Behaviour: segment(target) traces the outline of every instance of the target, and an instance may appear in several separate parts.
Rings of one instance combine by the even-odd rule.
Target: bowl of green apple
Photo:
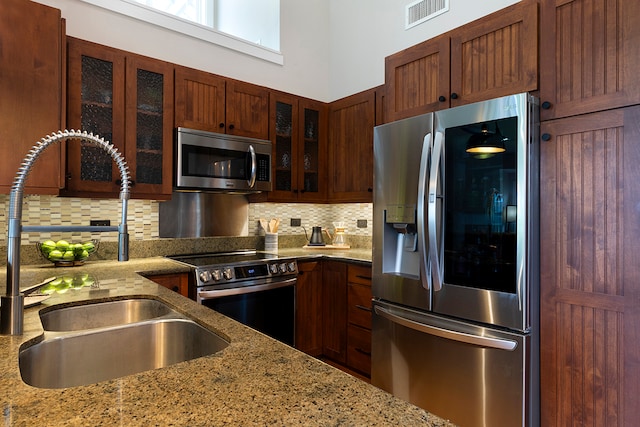
[[[36,244],[39,252],[46,260],[52,262],[55,266],[66,267],[83,265],[90,255],[96,251],[98,246],[98,240],[92,240],[82,243],[72,243],[66,240],[61,240],[55,241],[51,240],[47,240]]]

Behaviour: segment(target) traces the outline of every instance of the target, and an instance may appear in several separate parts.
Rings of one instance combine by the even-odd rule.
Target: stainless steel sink
[[[61,388],[92,384],[102,381],[142,372],[213,354],[226,348],[230,343],[189,319],[168,319],[164,318],[146,321],[122,326],[58,334],[47,338],[43,341],[21,350],[19,356],[20,373],[24,382],[35,387],[44,388]]]
[[[146,298],[138,298],[85,304],[54,309],[40,314],[42,325],[45,331],[74,331],[128,324],[165,316],[176,312],[168,306],[160,301]]]

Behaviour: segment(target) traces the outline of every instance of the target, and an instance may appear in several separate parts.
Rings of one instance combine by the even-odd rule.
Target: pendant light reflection
[[[473,154],[476,159],[484,159],[492,157],[498,153],[506,152],[505,143],[509,139],[502,135],[497,122],[496,123],[496,129],[495,133],[490,133],[485,122],[483,123],[479,134],[474,134],[468,139],[467,144],[466,152]]]

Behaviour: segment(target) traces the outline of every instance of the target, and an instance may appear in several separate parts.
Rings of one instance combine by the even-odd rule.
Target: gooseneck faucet
[[[103,232],[118,231],[118,261],[127,261],[129,240],[127,225],[127,205],[129,197],[130,177],[129,170],[124,158],[111,143],[96,135],[85,131],[63,130],[45,137],[35,144],[23,160],[14,180],[10,194],[8,224],[6,290],[6,295],[0,297],[1,304],[0,311],[0,334],[9,335],[19,335],[23,333],[24,296],[19,293],[21,232],[49,232],[53,231],[76,232],[92,231],[97,232]],[[121,221],[119,226],[23,226],[21,222],[22,216],[23,194],[26,179],[34,163],[43,151],[55,142],[68,139],[83,140],[96,144],[110,155],[119,169],[121,177],[121,185],[120,198],[122,206]]]

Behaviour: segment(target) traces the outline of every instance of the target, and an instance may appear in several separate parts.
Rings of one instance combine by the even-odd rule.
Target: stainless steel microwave
[[[271,191],[272,187],[271,170],[271,149],[272,145],[270,141],[202,131],[180,127],[177,128],[175,160],[175,190],[180,191],[217,191],[244,193],[266,191]]]

